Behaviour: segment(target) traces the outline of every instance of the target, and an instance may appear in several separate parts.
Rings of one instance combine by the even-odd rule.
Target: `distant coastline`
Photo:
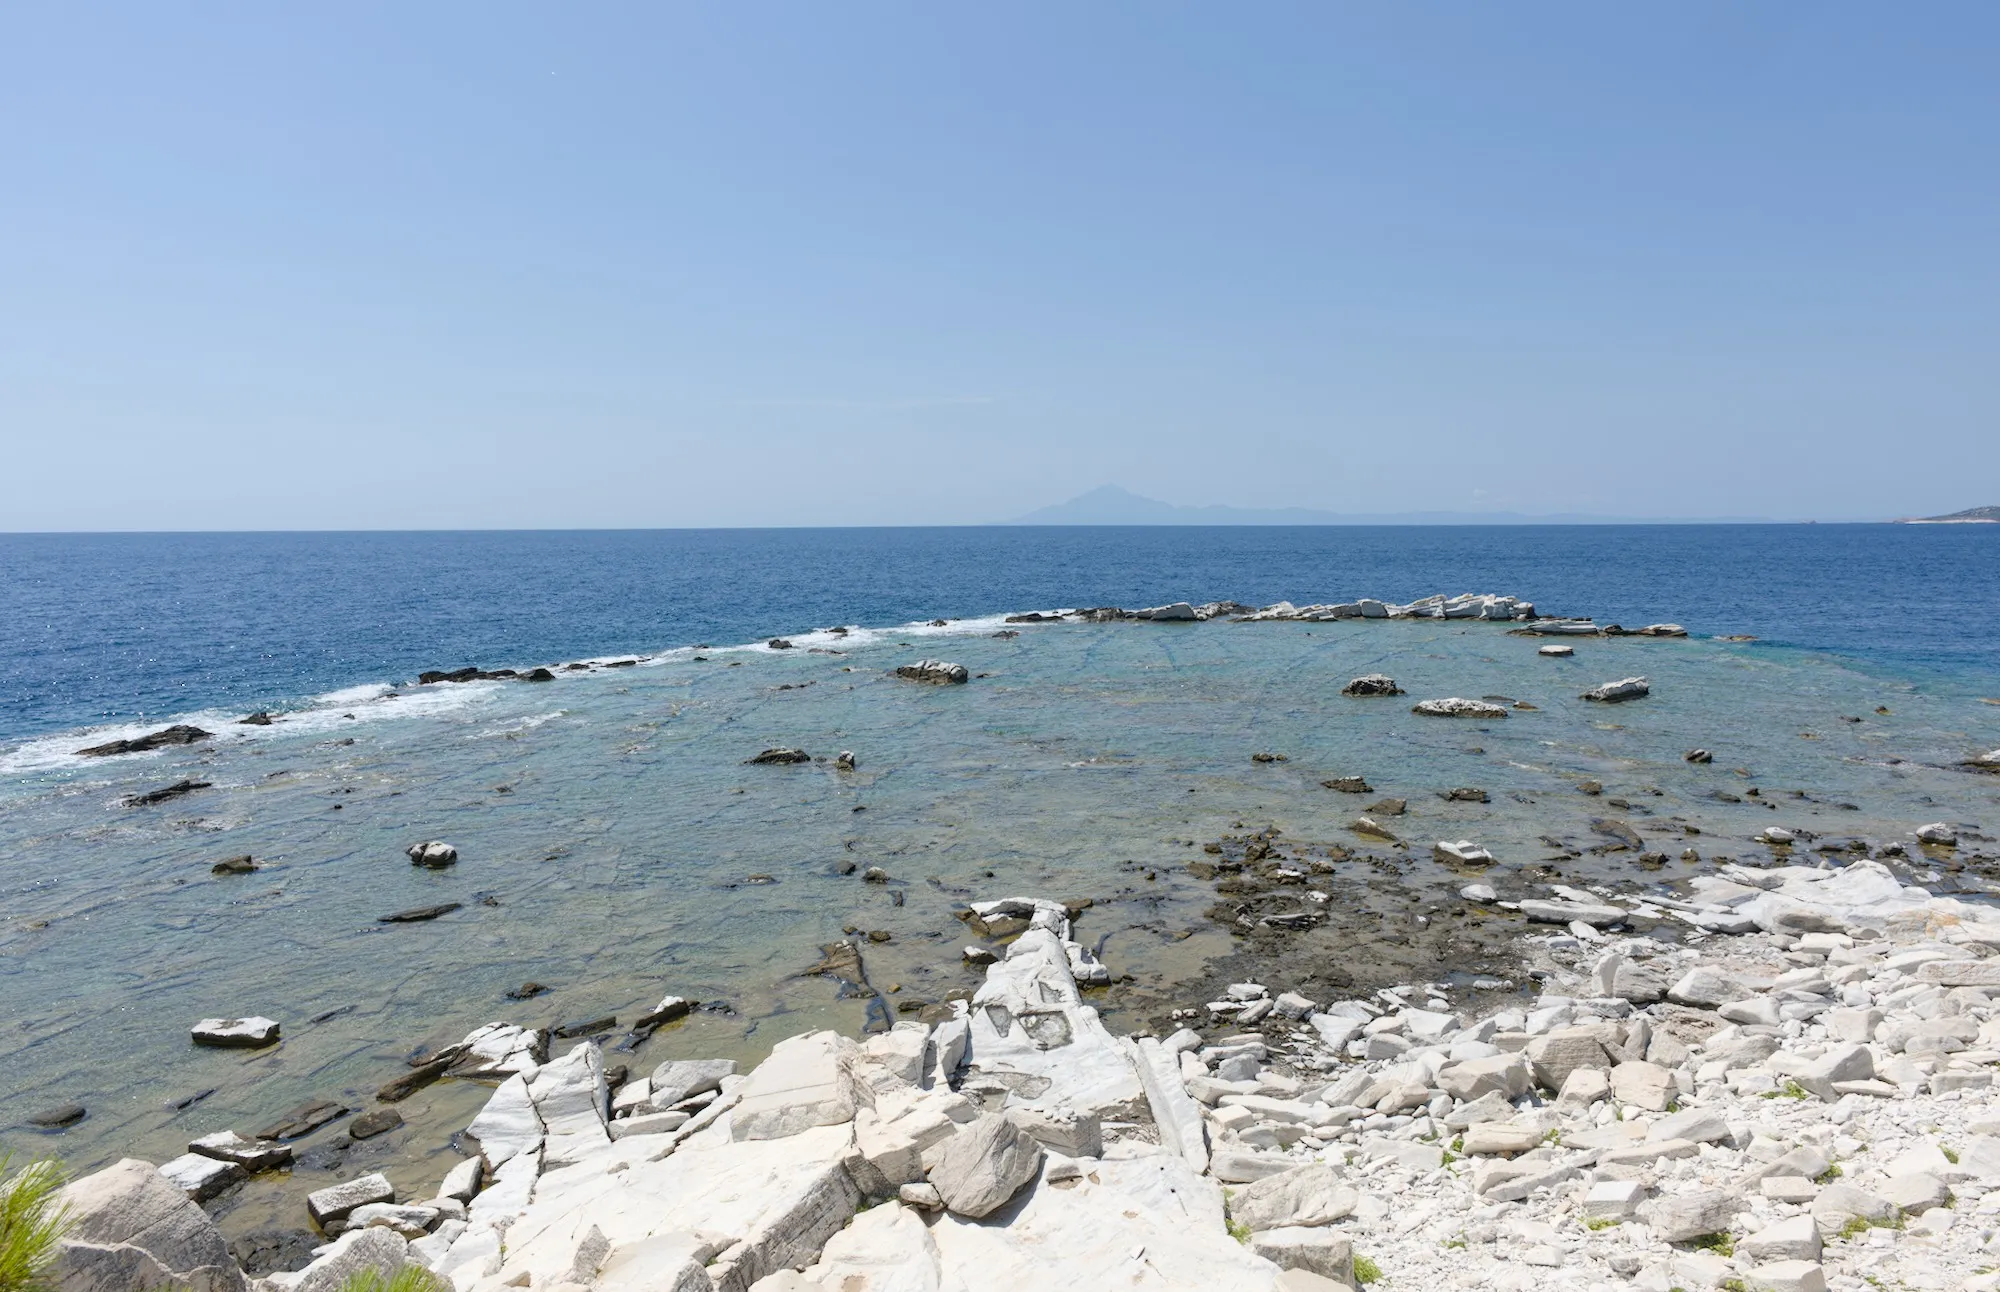
[[[1514,512],[1467,512],[1433,511],[1366,514],[1339,513],[1306,508],[1247,508],[1218,505],[1196,506],[1173,504],[1133,493],[1116,485],[1105,485],[1062,503],[1040,508],[1006,523],[1024,525],[1405,526],[1438,525],[1630,525],[1785,524],[1767,517],[1626,517],[1579,513],[1533,515]]]
[[[2000,506],[1981,506],[1943,515],[1923,518],[1910,518],[1898,520],[1898,524],[2000,524]]]

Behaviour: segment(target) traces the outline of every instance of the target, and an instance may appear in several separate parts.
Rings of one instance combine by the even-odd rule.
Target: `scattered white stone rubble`
[[[1077,990],[1103,968],[1072,939],[1064,906],[1030,898],[978,904],[979,915],[1028,919],[974,998],[937,1026],[907,1020],[860,1043],[827,1031],[790,1038],[747,1075],[727,1061],[671,1060],[612,1093],[595,1042],[542,1064],[522,1045],[503,1047],[514,1067],[469,1130],[482,1147],[429,1200],[405,1201],[378,1175],[314,1194],[311,1211],[334,1241],[307,1270],[249,1284],[213,1264],[199,1209],[159,1172],[128,1162],[70,1187],[100,1217],[121,1189],[182,1227],[170,1251],[141,1250],[152,1228],[100,1221],[65,1248],[65,1269],[146,1259],[198,1289],[321,1292],[355,1269],[425,1265],[463,1292],[522,1288],[585,1292],[980,1292],[1045,1285],[1307,1292],[1356,1285],[1357,1257],[1389,1288],[1924,1289],[2000,1290],[1999,911],[1903,886],[1878,862],[1843,867],[1730,868],[1689,882],[1693,900],[1567,890],[1513,905],[1568,928],[1528,936],[1543,963],[1541,993],[1482,1016],[1437,983],[1328,1003],[1246,982],[1190,1014],[1208,1025],[1164,1037],[1114,1038]],[[1617,932],[1639,914],[1690,924],[1687,946]],[[220,1166],[240,1146],[216,1142]]]

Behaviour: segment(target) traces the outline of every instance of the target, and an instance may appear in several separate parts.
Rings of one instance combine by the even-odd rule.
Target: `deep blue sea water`
[[[1531,597],[1545,610],[1628,624],[1673,620],[1700,634],[1751,633],[1769,646],[1829,651],[1949,686],[2000,688],[2000,526],[1721,526],[1325,527],[1156,527],[69,535],[0,535],[0,742],[87,724],[160,717],[207,707],[278,708],[330,690],[473,662],[488,667],[759,638],[836,623],[879,625],[1061,605],[1145,605],[1174,600],[1331,601],[1366,595],[1401,601],[1435,592],[1492,591]]]

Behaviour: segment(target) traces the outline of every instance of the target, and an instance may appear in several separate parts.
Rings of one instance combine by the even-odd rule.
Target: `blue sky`
[[[1176,502],[1325,508],[1873,518],[2000,502],[2000,9],[1988,4],[1059,5],[476,5],[7,5],[0,23],[0,529],[429,527],[940,523],[1000,520],[1109,482]]]

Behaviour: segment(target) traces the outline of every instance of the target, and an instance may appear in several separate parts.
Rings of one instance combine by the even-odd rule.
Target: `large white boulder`
[[[216,1224],[150,1163],[130,1158],[71,1183],[61,1191],[59,1205],[67,1209],[69,1225],[50,1273],[52,1284],[63,1292],[137,1292],[180,1287],[195,1292],[245,1292],[246,1282]]]
[[[1038,1177],[1044,1156],[1040,1144],[1007,1118],[985,1113],[939,1143],[933,1153],[927,1177],[951,1213],[974,1219],[984,1218],[1006,1204],[1020,1190]]]

